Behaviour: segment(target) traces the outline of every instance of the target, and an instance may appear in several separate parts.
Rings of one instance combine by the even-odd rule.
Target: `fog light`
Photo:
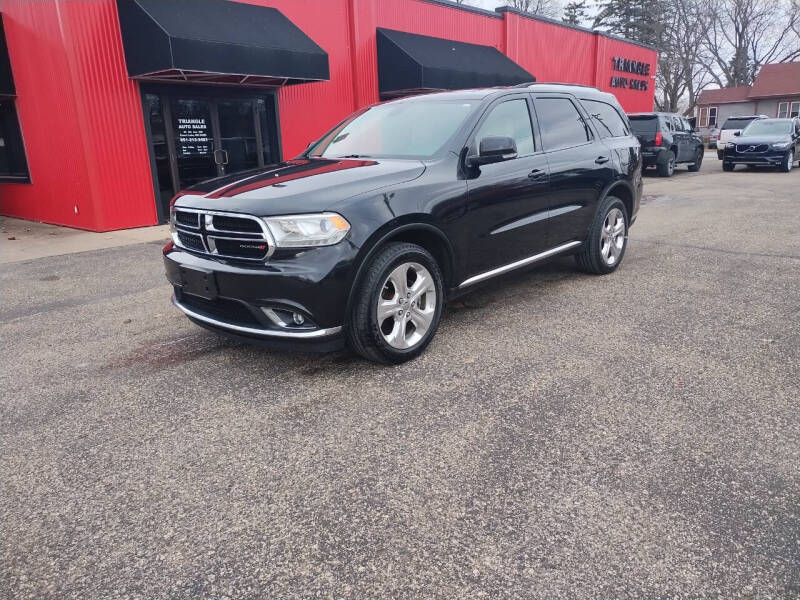
[[[305,322],[305,318],[300,314],[295,312],[294,314],[293,312],[293,320],[296,325],[301,325]]]

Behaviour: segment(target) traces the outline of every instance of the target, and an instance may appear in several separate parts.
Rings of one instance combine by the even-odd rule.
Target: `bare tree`
[[[800,57],[800,3],[796,0],[703,0],[702,8],[710,18],[703,36],[704,64],[720,87],[730,87],[751,85],[759,68],[764,64],[789,61]]]
[[[672,0],[670,8],[663,18],[663,31],[658,45],[659,59],[656,80],[656,104],[658,109],[670,112],[677,112],[682,108],[692,109],[701,90],[710,84],[713,80],[704,66],[701,57],[704,35],[710,17],[703,9],[702,3],[698,0]]]
[[[501,3],[516,9],[533,14],[550,18],[557,18],[561,12],[560,2],[556,0],[507,0]]]

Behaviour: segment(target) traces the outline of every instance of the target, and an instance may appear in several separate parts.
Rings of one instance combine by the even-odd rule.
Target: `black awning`
[[[379,28],[377,32],[377,42],[379,90],[382,95],[387,96],[425,90],[460,89],[512,85],[535,81],[535,77],[514,62],[494,47],[468,43]]]
[[[128,72],[131,77],[166,80],[261,85],[279,85],[329,79],[328,54],[276,9],[224,0],[117,0],[124,49]]]
[[[15,95],[16,92],[10,62],[6,41],[2,17],[4,16],[0,12],[0,95]]]

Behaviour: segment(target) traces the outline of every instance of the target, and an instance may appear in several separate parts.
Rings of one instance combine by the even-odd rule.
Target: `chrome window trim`
[[[260,337],[271,337],[301,339],[314,339],[333,335],[338,333],[342,330],[342,326],[314,330],[310,331],[293,331],[289,330],[283,331],[268,330],[242,326],[228,323],[200,314],[181,304],[173,294],[172,301],[173,305],[180,309],[183,313],[192,318],[209,324],[219,328],[247,334],[256,335]]]
[[[580,245],[583,242],[577,241],[573,241],[558,246],[534,255],[502,266],[469,278],[462,282],[458,287],[460,289],[488,279],[528,265]]]

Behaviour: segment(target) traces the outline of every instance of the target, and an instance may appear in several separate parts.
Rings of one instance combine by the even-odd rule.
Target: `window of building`
[[[576,107],[568,98],[537,98],[535,104],[545,150],[550,151],[571,147],[586,143],[592,139],[589,129]]]
[[[30,182],[29,174],[23,141],[15,106],[13,98],[6,100],[0,100],[0,181],[9,182]]]
[[[708,127],[717,127],[717,116],[718,112],[717,107],[708,107]]]
[[[787,118],[796,117],[800,116],[800,101],[787,102],[788,101],[779,103],[778,108],[778,118]]]
[[[702,107],[699,112],[699,122],[698,127],[717,127],[717,116],[718,112],[717,107]]]
[[[629,129],[627,124],[620,114],[612,105],[600,101],[583,99],[582,102],[587,111],[595,123],[597,130],[602,138],[615,137],[624,137],[629,135]]]
[[[534,150],[534,141],[528,105],[525,99],[517,99],[501,103],[495,107],[480,126],[475,136],[476,144],[484,137],[497,136],[511,137],[516,142],[518,157],[533,154]]]

